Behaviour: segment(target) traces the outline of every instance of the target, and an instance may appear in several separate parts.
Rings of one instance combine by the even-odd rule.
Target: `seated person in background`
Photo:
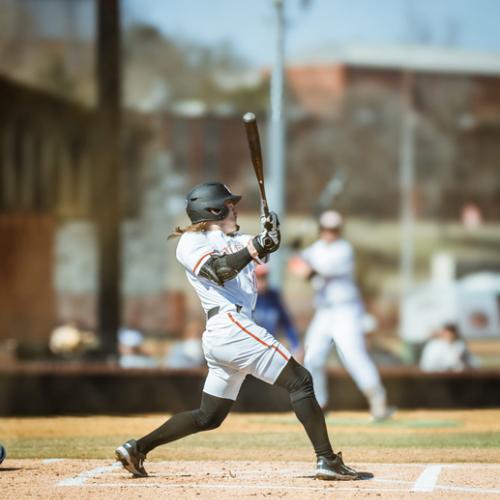
[[[69,321],[58,326],[51,332],[49,342],[49,348],[52,353],[67,360],[72,359],[81,359],[84,354],[97,349],[99,344],[97,336],[94,332],[81,328],[77,321]]]
[[[255,322],[259,325],[263,327],[275,337],[281,332],[285,334],[287,338],[291,352],[295,358],[301,359],[303,356],[301,352],[299,338],[296,329],[284,304],[279,291],[270,287],[268,278],[269,270],[267,265],[261,264],[256,267],[255,273],[257,284],[257,300],[253,315]]]
[[[119,343],[119,363],[122,368],[152,368],[158,366],[152,357],[145,353],[143,349],[144,337],[142,333],[134,329],[124,327],[120,329],[118,337]]]
[[[198,321],[190,321],[187,325],[183,333],[183,338],[173,343],[165,358],[164,366],[168,368],[184,369],[195,368],[205,366],[205,360],[202,347],[201,338],[204,328],[202,323]]]
[[[428,372],[441,372],[452,371],[459,372],[469,368],[474,368],[478,366],[478,360],[469,352],[465,343],[461,338],[457,325],[450,323],[443,325],[443,326],[426,344],[422,352],[419,365],[421,370]]]

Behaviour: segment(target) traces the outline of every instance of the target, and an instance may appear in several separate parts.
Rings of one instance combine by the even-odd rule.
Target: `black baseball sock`
[[[220,398],[213,396],[203,392],[202,397],[201,405],[199,409],[192,411],[181,412],[173,416],[159,427],[147,435],[136,441],[139,451],[145,454],[160,445],[171,442],[186,436],[192,434],[202,431],[214,429],[220,426],[228,414],[234,402],[230,399]]]
[[[289,393],[292,407],[297,417],[304,427],[318,457],[323,456],[333,459],[334,455],[328,436],[324,415],[315,397],[313,387],[312,378],[308,370],[291,358],[280,374],[274,385],[286,389]]]

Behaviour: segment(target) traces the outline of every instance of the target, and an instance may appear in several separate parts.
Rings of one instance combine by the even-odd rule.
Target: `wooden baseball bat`
[[[243,117],[247,138],[250,150],[251,159],[258,183],[262,208],[265,217],[269,217],[269,209],[265,190],[263,164],[261,147],[257,122],[255,114],[250,112],[246,112]]]

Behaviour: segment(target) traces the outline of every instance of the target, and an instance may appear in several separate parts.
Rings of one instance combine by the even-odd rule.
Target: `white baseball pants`
[[[315,395],[320,406],[324,408],[328,401],[328,392],[326,370],[325,370],[328,357],[334,344],[336,348],[342,363],[361,391],[365,394],[371,390],[381,385],[380,377],[376,367],[366,350],[364,339],[364,334],[361,323],[363,311],[362,307],[359,303],[353,302],[330,307],[318,309],[306,333],[305,342],[305,354],[304,365],[310,371],[313,378]]]
[[[266,330],[255,323],[247,315],[233,311],[226,311],[218,314],[208,320],[202,339],[204,354],[208,365],[209,371],[203,391],[217,397],[236,400],[241,386],[246,376],[250,374],[270,384],[274,383],[287,363],[291,356],[288,350]]]

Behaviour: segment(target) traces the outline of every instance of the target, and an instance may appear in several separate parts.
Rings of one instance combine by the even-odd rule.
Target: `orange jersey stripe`
[[[206,256],[211,255],[215,253],[214,250],[203,255],[198,261],[194,267],[192,271],[195,274],[198,267],[203,260]]]
[[[231,321],[235,324],[243,331],[249,335],[257,341],[268,348],[271,348],[276,350],[284,359],[288,361],[289,359],[279,348],[274,345],[270,345],[265,342],[252,333],[244,327],[237,321],[234,318],[231,314],[232,313],[227,313],[227,314]]]

